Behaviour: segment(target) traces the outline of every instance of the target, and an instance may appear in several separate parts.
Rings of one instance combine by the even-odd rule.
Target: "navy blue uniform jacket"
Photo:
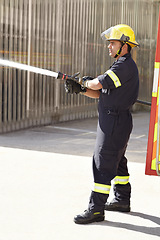
[[[131,106],[134,104],[138,97],[139,83],[138,70],[136,65],[129,52],[127,54],[121,57],[116,61],[113,64],[109,70],[102,75],[98,76],[98,80],[102,85],[102,89],[100,90],[100,94],[98,106],[99,118],[97,130],[97,136],[94,155],[95,162],[98,169],[102,171],[112,171],[116,170],[114,165],[117,165],[125,151],[130,134],[132,130],[132,117],[130,111]],[[113,175],[116,173],[114,172]]]

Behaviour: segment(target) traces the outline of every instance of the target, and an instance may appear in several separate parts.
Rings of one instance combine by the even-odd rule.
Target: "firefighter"
[[[125,212],[129,212],[130,208],[131,186],[129,180],[129,175],[127,165],[127,159],[125,155],[127,145],[132,129],[132,118],[130,110],[132,106],[136,101],[138,96],[139,82],[138,70],[130,52],[133,47],[140,46],[135,40],[135,34],[131,27],[125,24],[119,24],[108,29],[101,34],[101,37],[109,41],[108,50],[109,48],[109,56],[115,58],[115,61],[111,67],[103,75],[99,75],[97,78],[83,77],[81,83],[81,84],[71,80],[66,81],[66,91],[72,93],[81,93],[89,97],[99,99],[98,106],[98,113],[99,113],[97,129],[97,134],[95,148],[93,156],[93,165],[94,187],[91,193],[87,210],[86,210],[81,214],[74,217],[74,222],[78,224],[86,224],[94,222],[99,222],[105,220],[104,210],[109,210]],[[114,198],[111,202],[107,202],[111,186],[111,180],[114,180],[114,184],[113,188],[114,192]]]

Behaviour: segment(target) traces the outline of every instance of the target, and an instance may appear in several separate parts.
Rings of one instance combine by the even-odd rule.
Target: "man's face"
[[[114,40],[116,41],[110,41],[108,46],[109,52],[109,56],[114,57],[117,53],[117,52],[120,48],[121,46],[121,42],[119,41]]]

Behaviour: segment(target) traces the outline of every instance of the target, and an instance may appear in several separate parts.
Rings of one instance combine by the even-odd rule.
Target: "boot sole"
[[[75,220],[73,221],[77,224],[87,224],[95,222],[99,222],[104,221],[105,217],[99,217],[97,218],[96,218],[88,220],[84,221],[86,220],[82,221],[84,220],[80,221],[77,221]]]
[[[130,212],[130,208],[126,208],[116,207],[105,207],[105,210],[108,211],[112,211],[125,212]]]

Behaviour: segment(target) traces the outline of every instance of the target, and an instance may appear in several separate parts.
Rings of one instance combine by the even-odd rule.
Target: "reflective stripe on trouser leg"
[[[124,185],[128,183],[129,183],[129,176],[116,176],[114,179],[114,184],[120,184]]]
[[[111,185],[100,184],[98,183],[94,183],[94,187],[93,191],[99,193],[106,194],[110,195],[109,194],[110,191]]]

